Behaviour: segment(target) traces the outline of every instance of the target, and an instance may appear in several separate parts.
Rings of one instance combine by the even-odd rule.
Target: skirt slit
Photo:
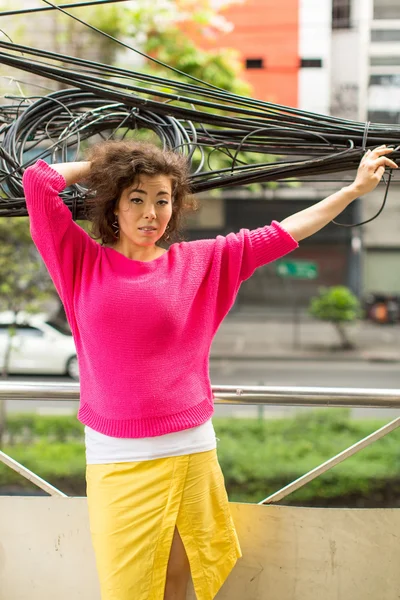
[[[163,600],[168,565],[174,532],[176,527],[182,540],[188,559],[197,600],[212,600],[222,585],[241,554],[238,540],[231,516],[223,478],[215,450],[202,453],[137,462],[87,466],[87,489],[90,527],[100,585],[102,600]]]

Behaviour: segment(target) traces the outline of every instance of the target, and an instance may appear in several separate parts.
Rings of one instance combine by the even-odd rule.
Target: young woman
[[[208,371],[209,350],[216,331],[232,305],[242,281],[251,276],[255,269],[295,249],[299,241],[321,229],[358,197],[374,189],[386,169],[398,166],[386,156],[392,151],[384,146],[364,155],[354,182],[326,199],[278,223],[214,239],[172,244],[167,251],[159,244],[175,234],[182,213],[189,201],[188,166],[183,156],[141,143],[107,142],[94,149],[88,162],[48,165],[41,160],[26,170],[23,180],[33,239],[41,254],[63,302],[76,344],[80,370],[81,399],[78,418],[86,425],[87,487],[91,531],[103,600],[184,600],[190,574],[198,600],[212,600],[241,555],[216,454],[216,440],[212,424],[213,400]],[[85,179],[93,195],[87,206],[97,243],[72,220],[71,214],[58,195],[65,187]]]

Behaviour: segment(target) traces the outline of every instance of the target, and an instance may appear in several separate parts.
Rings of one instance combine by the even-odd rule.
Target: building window
[[[391,124],[398,125],[400,124],[400,113],[393,111],[376,111],[368,110],[368,120],[375,123]]]
[[[300,63],[300,67],[303,68],[322,68],[322,59],[308,59],[302,58]]]
[[[378,123],[398,124],[400,121],[400,114],[399,110],[400,102],[400,74],[371,74],[370,77],[368,93],[368,120]]]
[[[332,7],[332,29],[346,29],[351,28],[351,0],[333,0]]]
[[[378,20],[379,19],[400,19],[400,5],[399,0],[374,0],[374,9],[373,18]]]
[[[370,66],[400,66],[400,55],[396,56],[371,56],[370,59]]]
[[[371,31],[371,42],[400,42],[400,29],[394,30],[377,29]]]
[[[252,59],[246,59],[246,69],[263,69],[264,67],[264,62],[262,58],[254,58]]]
[[[375,85],[380,86],[383,88],[392,88],[390,87],[400,88],[400,75],[396,74],[372,74],[369,81],[370,85]],[[391,101],[388,97],[387,100],[389,102]]]

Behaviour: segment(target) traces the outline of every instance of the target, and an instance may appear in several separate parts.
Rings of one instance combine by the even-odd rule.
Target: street
[[[211,379],[213,384],[278,385],[286,385],[335,387],[400,388],[400,365],[388,363],[358,362],[299,361],[273,360],[230,360],[216,359],[211,361]]]
[[[350,362],[263,360],[236,360],[212,359],[210,372],[212,385],[266,385],[379,388],[400,389],[400,369],[397,363]],[[43,414],[76,412],[77,402],[31,401],[12,400],[6,402],[8,412],[25,412],[34,410]],[[246,416],[250,417],[259,415],[259,408],[254,406],[226,406],[216,405],[216,415]],[[352,414],[356,417],[377,417],[388,418],[398,415],[398,411],[386,409],[353,409]],[[263,409],[264,417],[284,416],[299,410],[311,410],[307,408],[276,407],[270,406]],[[12,376],[11,381],[71,381],[67,378],[37,376],[33,377]]]
[[[400,369],[398,364],[371,363],[367,362],[289,361],[237,360],[233,361],[221,360],[216,360],[211,362],[211,380],[214,385],[267,385],[372,388],[400,389]],[[357,418],[392,417],[398,416],[398,411],[386,409],[361,409],[352,409],[352,415]],[[237,416],[257,416],[258,407],[216,406],[216,415],[233,414]],[[283,416],[300,410],[305,412],[310,408],[272,407],[264,407],[264,417],[276,417]]]

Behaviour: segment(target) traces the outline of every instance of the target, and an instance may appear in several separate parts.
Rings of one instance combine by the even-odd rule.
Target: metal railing
[[[242,405],[246,404],[317,407],[380,408],[400,408],[400,390],[365,389],[359,388],[338,388],[279,386],[226,386],[213,386],[213,391],[216,403]],[[71,382],[59,383],[32,383],[0,381],[0,399],[9,400],[34,400],[41,399],[66,401],[79,400],[79,384]],[[273,494],[263,500],[258,504],[268,504],[279,501],[343,461],[399,427],[400,416],[389,423]],[[7,455],[0,451],[0,461],[2,462],[51,495],[66,496],[65,494]]]
[[[238,386],[223,385],[211,387],[217,404],[251,404],[293,406],[318,407],[380,408],[400,408],[400,390],[394,389],[389,390],[361,388],[311,387],[283,386]],[[0,399],[11,400],[33,400],[44,399],[48,400],[73,401],[79,400],[80,383],[72,382],[39,382],[0,381]]]

